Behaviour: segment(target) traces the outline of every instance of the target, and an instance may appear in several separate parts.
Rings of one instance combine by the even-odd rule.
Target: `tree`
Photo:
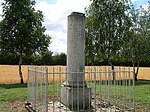
[[[41,59],[41,64],[47,65],[51,65],[52,63],[52,52],[51,51],[47,51],[43,53],[42,52]]]
[[[132,11],[132,26],[130,30],[129,38],[128,39],[125,43],[123,50],[125,58],[130,61],[132,62],[133,66],[134,77],[137,82],[137,79],[139,68],[141,62],[144,61],[148,60],[148,58],[150,54],[150,52],[148,48],[150,48],[150,11],[149,13],[150,7],[150,0],[149,2],[146,9],[141,6],[140,8],[135,10],[134,8]]]
[[[66,65],[67,55],[65,53],[61,53],[59,56],[59,60],[61,61],[59,61],[61,65]]]
[[[2,3],[3,9],[2,19],[0,27],[1,33],[1,37],[0,41],[1,49],[11,52],[13,52],[19,55],[19,70],[20,82],[21,84],[23,83],[22,70],[21,72],[22,57],[27,54],[32,54],[36,52],[41,53],[47,51],[50,41],[50,37],[48,35],[44,34],[46,29],[42,26],[43,16],[42,12],[38,10],[38,11],[35,10],[34,5],[35,5],[35,1],[33,0],[4,0],[4,3]]]
[[[0,64],[16,64],[17,63],[19,59],[17,55],[14,53],[12,53],[4,51],[0,51]]]
[[[53,57],[53,64],[56,65],[66,65],[66,63],[67,57],[65,53],[60,53],[62,54],[57,54],[54,56]]]
[[[114,61],[119,53],[123,43],[127,35],[126,34],[128,33],[131,26],[131,23],[129,15],[131,4],[129,0],[92,0],[92,2],[90,6],[86,9],[87,22],[86,23],[86,55],[89,59],[89,61],[98,60],[99,58],[99,61],[106,61],[112,66],[112,70],[114,69],[114,65],[113,65],[112,61]]]

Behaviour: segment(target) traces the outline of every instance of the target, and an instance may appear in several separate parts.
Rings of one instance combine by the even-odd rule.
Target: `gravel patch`
[[[100,105],[97,101],[96,104],[96,108],[95,110],[94,107],[94,102],[92,102],[92,105],[90,110],[80,110],[80,112],[95,112],[96,109],[96,111],[97,112],[124,112],[122,110],[114,106],[109,105],[105,103],[101,104]],[[49,107],[49,111],[47,112],[78,112],[78,110],[76,111],[72,111],[60,102],[58,101],[50,101],[48,105]]]

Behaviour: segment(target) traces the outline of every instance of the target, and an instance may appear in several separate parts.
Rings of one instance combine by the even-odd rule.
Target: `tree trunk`
[[[136,71],[134,75],[134,76],[135,81],[139,80],[137,78],[139,70],[139,64],[141,63],[138,62]]]
[[[139,70],[139,67],[140,63],[138,62],[136,70],[135,69],[135,64],[133,64],[133,68],[134,76],[134,80],[137,81],[138,79],[137,78]]]
[[[113,80],[117,79],[115,77],[114,65],[109,61],[108,60],[109,65],[110,65],[112,70],[112,74]]]
[[[137,75],[138,74],[134,73],[134,80],[137,81],[138,79],[137,80]]]
[[[21,67],[22,63],[22,53],[20,54],[19,65],[19,72],[20,80],[20,84],[24,84],[22,73]]]

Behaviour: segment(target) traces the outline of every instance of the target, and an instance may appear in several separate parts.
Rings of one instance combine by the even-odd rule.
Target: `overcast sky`
[[[50,45],[49,49],[55,54],[62,52],[66,53],[67,51],[67,16],[72,13],[71,12],[75,11],[78,12],[83,12],[84,14],[84,8],[90,4],[90,0],[35,0],[36,2],[36,9],[43,11],[44,16],[44,20],[43,25],[47,28],[46,33],[52,37],[52,43]],[[147,0],[132,0],[132,1],[136,7],[140,7],[139,6],[147,3],[149,1]],[[2,12],[2,10],[0,6],[0,15]],[[3,0],[0,0],[0,2],[3,2]]]

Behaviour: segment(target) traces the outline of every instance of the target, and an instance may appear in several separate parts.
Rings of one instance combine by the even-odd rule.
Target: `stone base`
[[[61,103],[62,103],[66,106],[71,110],[77,110],[77,109],[81,110],[85,110],[91,107],[91,88],[87,87],[77,87],[79,88],[75,87],[71,87],[64,85],[62,85],[61,88]]]

